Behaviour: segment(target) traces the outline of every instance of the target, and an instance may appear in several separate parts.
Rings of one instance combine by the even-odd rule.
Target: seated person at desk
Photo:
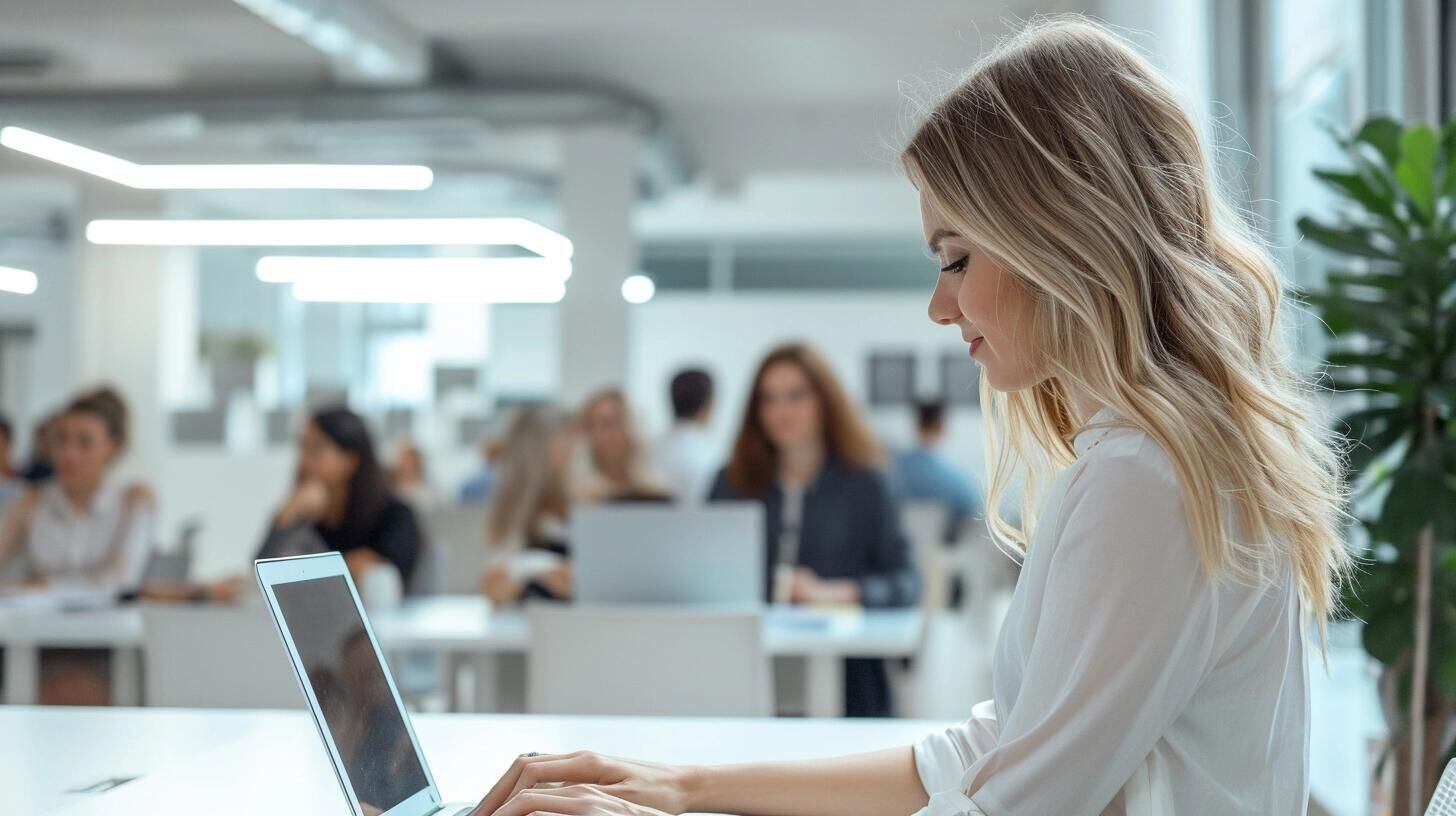
[[[314,412],[299,434],[295,487],[274,516],[257,558],[284,557],[332,550],[342,553],[355,583],[363,586],[362,575],[374,568],[386,564],[397,570],[402,586],[408,582],[422,549],[422,537],[413,510],[391,491],[387,476],[376,457],[372,439],[364,420],[346,408],[337,407]],[[236,576],[199,587],[147,586],[141,594],[150,600],[235,601],[252,585],[252,578]]]
[[[522,406],[506,427],[493,468],[494,480],[485,535],[491,562],[481,580],[481,591],[497,606],[511,605],[532,598],[564,600],[571,596],[572,580],[566,537],[566,521],[569,510],[567,475],[573,445],[571,422],[560,410],[548,405]]]
[[[662,488],[653,472],[647,453],[635,428],[628,402],[620,389],[610,388],[596,393],[587,399],[581,411],[580,424],[586,443],[586,465],[580,475],[574,479],[574,496],[585,504],[634,501],[665,502],[672,497]]]
[[[765,506],[769,598],[778,603],[851,604],[869,607],[904,607],[917,602],[919,582],[885,477],[877,469],[880,453],[824,359],[807,346],[792,344],[774,349],[759,367],[731,460],[719,475],[710,494],[710,500],[761,500]],[[852,716],[887,716],[892,712],[888,676],[883,661],[851,659],[846,664],[846,711]]]
[[[945,433],[945,402],[922,402],[915,405],[916,443],[912,448],[895,456],[894,479],[897,496],[902,501],[927,501],[945,507],[947,526],[945,537],[946,542],[954,542],[965,524],[979,512],[980,504],[968,477],[946,458],[940,449]]]
[[[124,485],[109,474],[124,450],[128,434],[127,409],[120,396],[110,389],[99,389],[76,398],[55,421],[51,443],[55,477],[43,486],[29,488],[11,506],[0,532],[0,560],[18,549],[22,551],[28,572],[27,586],[123,594],[139,586],[155,541],[156,509],[152,492],[140,482]],[[42,655],[41,703],[105,705],[109,698],[109,654],[93,650],[45,650]]]
[[[342,553],[356,584],[368,569],[388,563],[398,571],[402,582],[409,580],[421,548],[421,535],[412,509],[390,491],[388,478],[376,458],[373,442],[363,419],[344,407],[316,411],[305,425],[299,437],[297,476],[294,490],[278,510],[258,558],[285,556],[297,532],[305,529],[317,535],[325,549]]]

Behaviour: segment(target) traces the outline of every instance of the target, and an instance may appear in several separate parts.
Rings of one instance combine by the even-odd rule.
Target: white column
[[[636,172],[639,136],[624,127],[592,126],[571,131],[564,137],[563,168],[560,196],[564,232],[574,243],[573,274],[560,307],[560,395],[567,405],[574,405],[586,394],[606,385],[625,385],[627,376],[629,306],[620,295],[621,282],[637,270],[638,252],[630,217],[636,198]]]
[[[74,296],[76,338],[73,361],[74,383],[79,389],[111,384],[127,401],[131,419],[129,450],[121,465],[122,478],[141,478],[156,485],[168,446],[170,398],[186,390],[185,380],[197,354],[196,285],[195,251],[187,248],[96,246],[84,240],[84,224],[97,217],[157,217],[163,214],[162,199],[158,194],[122,190],[110,185],[88,183],[83,189],[78,214]]]

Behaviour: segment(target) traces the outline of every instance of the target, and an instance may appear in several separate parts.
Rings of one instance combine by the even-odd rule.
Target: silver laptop
[[[255,561],[256,577],[299,680],[305,698],[344,795],[353,816],[454,816],[471,812],[472,804],[443,804],[396,687],[365,614],[343,559],[337,552]]]
[[[763,506],[757,502],[726,502],[697,507],[679,507],[659,505],[616,505],[572,510],[570,536],[575,600],[585,604],[761,605],[765,599],[766,585]]]

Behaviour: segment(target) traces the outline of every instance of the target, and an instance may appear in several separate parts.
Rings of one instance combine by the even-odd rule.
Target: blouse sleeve
[[[928,738],[915,748],[923,783],[943,789],[951,775],[946,767],[964,762],[958,792],[970,798],[943,797],[944,807],[932,814],[1098,814],[1125,785],[1188,703],[1212,664],[1218,607],[1216,588],[1203,571],[1185,519],[1178,485],[1164,463],[1115,455],[1077,473],[1062,505],[1039,608],[1035,613],[1035,632],[1026,653],[1022,685],[990,749],[974,757],[959,751],[975,722]]]

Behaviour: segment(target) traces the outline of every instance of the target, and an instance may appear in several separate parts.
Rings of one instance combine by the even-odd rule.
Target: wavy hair
[[[1034,302],[1030,352],[1047,379],[1027,390],[996,394],[982,377],[990,471],[988,518],[998,542],[1024,555],[1044,485],[1075,458],[1072,441],[1083,425],[1070,405],[1073,393],[1093,398],[1151,436],[1164,449],[1178,476],[1187,518],[1207,574],[1270,581],[1290,563],[1304,608],[1318,621],[1321,633],[1352,561],[1339,535],[1346,504],[1341,451],[1315,407],[1310,386],[1291,368],[1280,321],[1281,289],[1277,268],[1262,243],[1219,193],[1199,129],[1158,71],[1113,32],[1078,17],[1036,21],[995,48],[925,115],[901,157],[908,174],[930,205],[1026,288]],[[1021,526],[1010,523],[998,512],[1009,482],[1024,467],[1027,479]]]

